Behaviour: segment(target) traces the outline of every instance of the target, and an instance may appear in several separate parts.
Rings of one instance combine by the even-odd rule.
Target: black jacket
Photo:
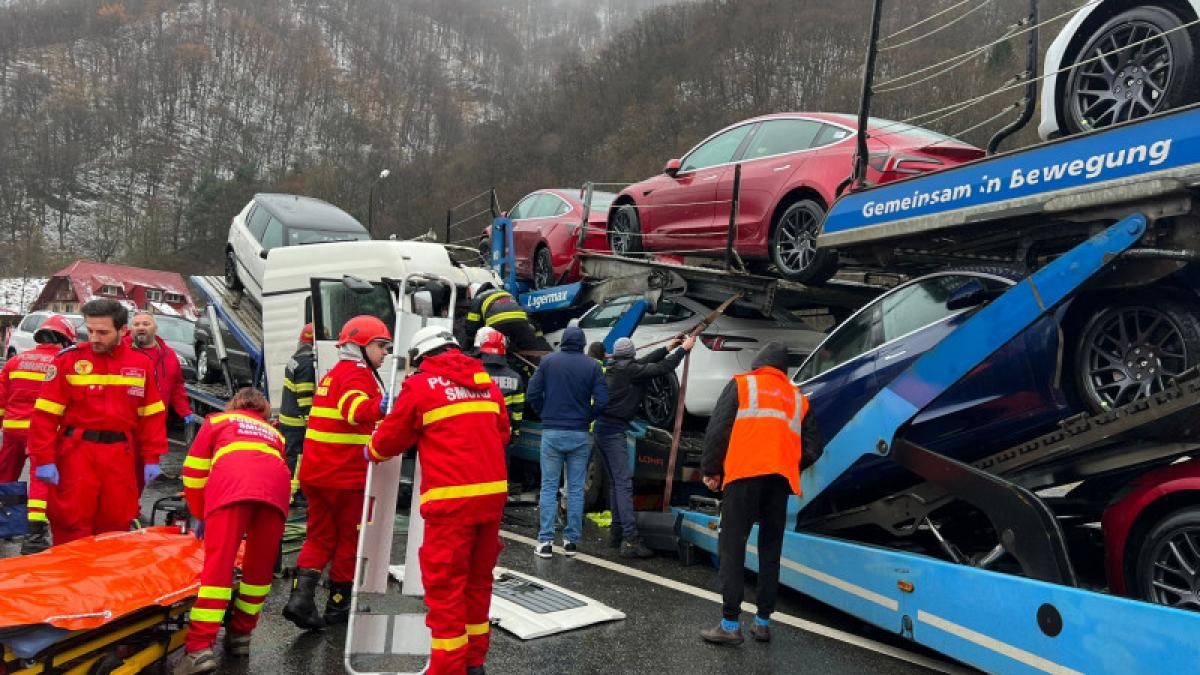
[[[523,418],[523,413],[525,405],[525,388],[523,380],[519,373],[510,367],[506,357],[502,355],[481,354],[480,358],[486,371],[498,387],[503,395],[510,420],[510,425],[513,435],[517,435],[519,431],[519,425]]]
[[[289,361],[284,371],[283,389],[279,417],[280,423],[283,429],[294,428],[305,429],[310,409],[312,405],[315,387],[315,366],[312,345],[302,344]]]
[[[738,392],[736,381],[731,379],[723,389],[715,405],[706,430],[700,469],[704,475],[723,475],[725,459],[732,430],[738,409]],[[802,448],[801,469],[810,466],[821,455],[821,439],[811,409],[802,422]],[[787,351],[785,346],[777,342],[771,342],[766,345],[752,363],[752,369],[771,367],[787,373]]]
[[[609,396],[608,404],[599,419],[601,424],[624,427],[635,417],[642,401],[647,384],[656,377],[674,372],[683,359],[686,352],[681,347],[668,354],[667,348],[659,348],[639,359],[625,358],[614,358],[608,364],[605,373]]]

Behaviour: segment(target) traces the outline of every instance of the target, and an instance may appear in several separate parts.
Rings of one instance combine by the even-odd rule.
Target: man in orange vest
[[[714,492],[724,487],[718,548],[720,561],[719,579],[723,598],[723,621],[717,626],[700,632],[706,642],[725,645],[740,645],[744,640],[739,621],[744,587],[744,564],[748,537],[756,521],[760,527],[757,541],[759,564],[757,611],[750,633],[759,642],[770,640],[769,621],[776,600],[788,497],[800,494],[801,423],[808,409],[808,401],[787,378],[787,348],[779,342],[768,342],[754,360],[752,371],[734,376],[719,397],[706,432],[701,466],[705,485]]]

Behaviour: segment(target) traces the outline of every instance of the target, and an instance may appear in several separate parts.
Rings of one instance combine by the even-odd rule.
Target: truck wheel
[[[1196,592],[1200,585],[1200,507],[1190,506],[1168,514],[1152,527],[1142,542],[1137,559],[1135,583],[1134,587],[1142,599],[1158,604],[1194,611],[1200,610],[1200,595]]]
[[[815,201],[804,199],[791,204],[783,211],[772,226],[769,244],[769,253],[772,263],[781,277],[797,282],[820,283],[831,277],[837,270],[837,255],[835,251],[817,248],[816,241],[825,213],[824,209]]]
[[[613,253],[617,255],[626,255],[643,251],[640,220],[636,207],[632,204],[625,204],[615,209],[608,224],[608,244]]]
[[[228,290],[233,291],[241,290],[243,286],[237,274],[237,267],[235,255],[232,250],[227,250],[225,258],[224,277],[224,282]]]
[[[197,350],[197,359],[196,372],[198,381],[205,384],[212,384],[217,382],[220,378],[220,371],[210,359],[207,345],[201,344]]]
[[[679,384],[677,376],[673,373],[668,373],[650,380],[646,387],[642,403],[642,415],[648,424],[668,431],[672,429],[678,404]]]

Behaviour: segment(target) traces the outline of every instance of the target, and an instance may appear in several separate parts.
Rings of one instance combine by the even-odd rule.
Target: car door
[[[674,177],[665,176],[650,193],[633,196],[648,208],[642,209],[643,221],[644,247],[653,250],[691,250],[701,247],[695,240],[694,235],[710,235],[716,211],[714,203],[719,181],[726,171],[732,171],[731,163],[754,128],[755,123],[748,123],[723,131],[700,144],[682,159],[680,168]]]
[[[251,274],[254,285],[261,291],[266,264],[266,255],[269,250],[284,245],[284,225],[274,216],[270,216],[261,232],[254,233],[257,239],[255,243],[256,253],[248,258],[246,262]]]
[[[260,288],[263,273],[265,269],[265,261],[260,256],[262,249],[261,241],[268,226],[273,216],[264,208],[257,204],[246,220],[246,232],[242,233],[242,245],[240,250],[234,248],[239,262],[245,270],[249,279],[245,280]]]

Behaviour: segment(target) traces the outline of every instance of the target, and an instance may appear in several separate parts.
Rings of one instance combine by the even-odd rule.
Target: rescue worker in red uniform
[[[283,616],[302,628],[315,629],[347,621],[349,611],[351,586],[354,577],[357,540],[366,483],[367,463],[364,457],[364,447],[385,411],[385,397],[379,383],[378,369],[391,348],[391,335],[386,325],[376,317],[364,315],[351,318],[342,328],[337,342],[340,360],[331,371],[319,380],[310,410],[299,476],[300,485],[308,501],[308,535],[297,559],[297,574]],[[323,616],[317,612],[314,594],[326,565],[329,569],[330,589]]]
[[[75,326],[68,318],[52,314],[34,333],[33,337],[38,346],[8,359],[0,373],[0,413],[3,417],[3,441],[0,447],[0,483],[18,481],[27,454],[30,419],[38,393],[55,357],[61,350],[74,344],[77,338]],[[29,531],[22,543],[21,555],[36,553],[48,548],[50,540],[48,522],[46,514],[49,485],[35,479],[29,482],[27,503]],[[31,459],[30,475],[35,476],[37,468]]]
[[[160,475],[159,458],[167,449],[165,406],[155,385],[150,359],[120,344],[127,329],[127,309],[111,299],[96,299],[85,303],[81,309],[88,333],[88,342],[66,349],[56,357],[41,388],[31,419],[29,447],[37,478],[51,486],[47,513],[56,545],[98,533],[127,530],[138,511],[138,495],[133,473],[135,440],[145,465],[143,478],[147,484]]]
[[[123,340],[125,346],[141,352],[148,356],[153,364],[153,378],[168,410],[172,411],[187,424],[193,424],[201,421],[192,412],[184,387],[182,371],[178,355],[163,339],[157,336],[158,325],[154,315],[147,311],[137,311],[132,314],[130,322],[130,330]],[[135,464],[134,477],[137,482],[139,498],[145,487],[143,480],[144,468],[140,458],[140,453],[135,453]]]
[[[238,657],[249,657],[251,636],[269,590],[289,503],[290,476],[284,456],[286,446],[282,435],[266,421],[272,409],[262,393],[252,388],[243,388],[230,400],[225,412],[209,415],[201,425],[183,465],[182,479],[190,512],[200,520],[195,525],[196,536],[204,541],[205,554],[198,597],[190,612],[190,627],[185,644],[185,654],[175,669],[175,675],[189,675],[214,671],[219,666],[212,649],[231,599],[234,604],[225,637],[225,654]],[[241,580],[235,594],[232,582],[237,553],[244,537],[245,543]]]
[[[416,332],[409,354],[418,369],[405,380],[391,412],[376,431],[366,451],[376,463],[397,456],[415,444],[421,464],[420,513],[425,520],[425,532],[419,556],[428,612],[426,622],[432,633],[432,654],[427,673],[437,674],[483,673],[490,635],[489,612],[494,567],[501,548],[499,529],[508,491],[504,452],[511,431],[502,393],[478,361],[460,352],[449,329],[431,325]]]

